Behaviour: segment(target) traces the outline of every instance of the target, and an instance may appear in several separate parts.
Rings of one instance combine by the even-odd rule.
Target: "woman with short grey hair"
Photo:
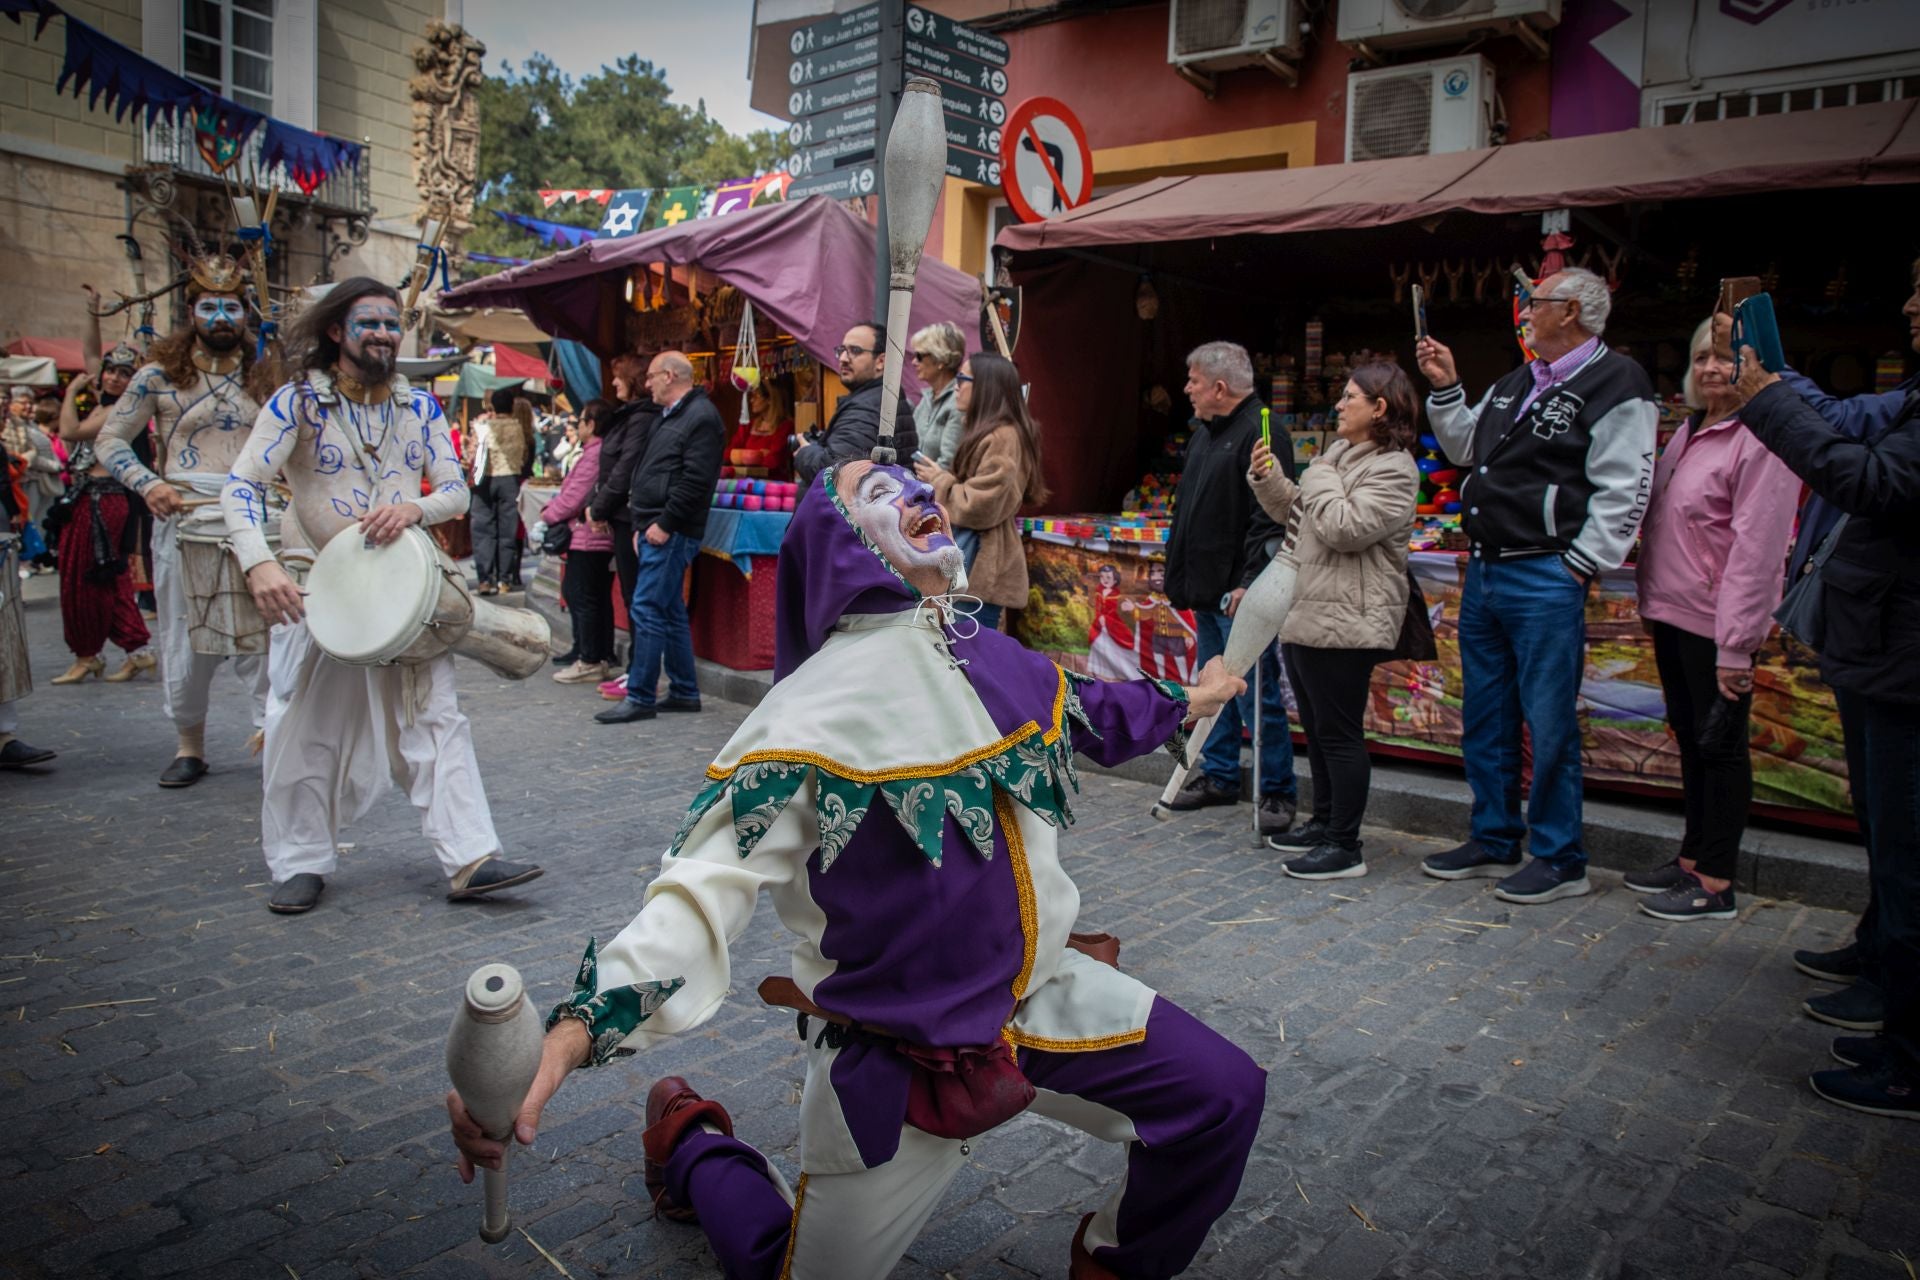
[[[928,388],[913,411],[921,451],[944,469],[952,470],[963,427],[963,416],[955,401],[955,378],[966,355],[964,338],[957,326],[948,322],[938,322],[914,332],[908,347],[916,375]]]

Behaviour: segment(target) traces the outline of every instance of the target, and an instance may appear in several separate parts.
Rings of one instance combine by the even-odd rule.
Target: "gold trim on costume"
[[[797,1234],[801,1211],[809,1175],[802,1173],[796,1185],[788,1242],[778,1280],[790,1280],[794,1254],[797,1243]]]
[[[1009,1042],[1019,1047],[1042,1051],[1065,1053],[1091,1052],[1145,1042],[1147,1034],[1146,1028],[1083,1040],[1060,1040],[1026,1034],[1008,1027],[1003,1034]]]
[[[1018,830],[1017,817],[1012,801],[1003,792],[996,789],[994,795],[996,812],[1006,837],[1017,896],[1023,940],[1023,963],[1012,985],[1012,992],[1016,1002],[1024,998],[1036,963],[1038,932],[1038,910],[1023,839]]]

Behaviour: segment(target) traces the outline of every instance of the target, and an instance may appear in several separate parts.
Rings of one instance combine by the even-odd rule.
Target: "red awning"
[[[551,382],[555,380],[545,363],[536,357],[526,355],[508,345],[500,344],[494,347],[494,373],[498,376],[508,378],[539,379]]]
[[[1765,191],[1920,182],[1920,102],[1903,101],[1689,125],[1666,126],[1404,159],[1153,180],[1089,203],[1056,219],[1007,227],[996,244],[1018,251],[1358,228],[1414,221],[1454,211],[1501,214],[1641,201],[1739,195]]]
[[[84,370],[83,348],[80,339],[28,337],[23,337],[7,343],[6,350],[10,355],[49,357],[54,359],[57,369],[64,373],[77,373]]]

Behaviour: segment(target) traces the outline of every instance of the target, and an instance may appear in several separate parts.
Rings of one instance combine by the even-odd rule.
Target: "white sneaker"
[[[598,683],[607,679],[609,672],[605,663],[588,663],[581,659],[557,672],[552,677],[555,682],[565,684]]]

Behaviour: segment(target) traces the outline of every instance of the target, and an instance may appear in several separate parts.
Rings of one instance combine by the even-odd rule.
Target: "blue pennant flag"
[[[615,192],[608,202],[606,216],[600,229],[603,238],[622,238],[634,235],[641,229],[652,193],[644,189],[626,189]]]
[[[526,215],[493,209],[494,214],[510,225],[537,236],[543,243],[559,245],[565,247],[574,247],[600,237],[596,230],[531,217]]]

